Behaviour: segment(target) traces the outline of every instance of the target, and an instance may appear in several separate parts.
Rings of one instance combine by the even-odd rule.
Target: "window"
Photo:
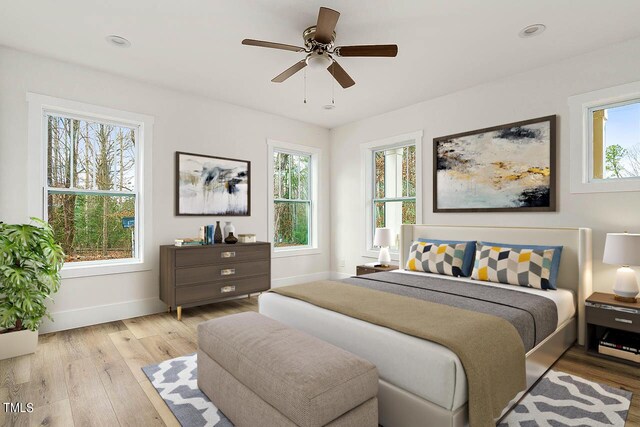
[[[270,196],[271,203],[270,216],[270,234],[275,253],[299,255],[303,251],[317,249],[316,214],[317,207],[316,198],[317,191],[316,186],[319,151],[310,147],[270,141],[269,146],[270,157],[271,161],[269,175],[272,182]]]
[[[640,191],[640,82],[629,84],[574,96],[569,99],[571,114],[571,192],[576,193],[623,191]]]
[[[28,159],[33,168],[28,175],[28,191],[26,195],[29,215],[44,218],[52,227],[67,256],[62,276],[66,278],[149,270],[151,266],[145,260],[150,258],[151,251],[150,240],[145,238],[144,230],[152,226],[151,205],[152,185],[150,160],[153,128],[153,117],[36,94],[28,93]]]
[[[396,238],[391,248],[392,253],[398,251],[400,228],[401,224],[415,224],[421,222],[421,164],[420,160],[422,132],[405,135],[365,144],[363,146],[366,179],[365,185],[366,225],[366,256],[377,256],[377,249],[373,248],[373,236],[376,228],[384,227],[391,228]]]
[[[589,113],[592,122],[591,147],[592,151],[591,160],[591,179],[614,179],[635,178],[640,177],[640,99],[606,106],[591,108]]]
[[[373,156],[374,166],[373,189],[374,195],[372,207],[373,207],[374,228],[388,227],[392,229],[395,235],[399,236],[399,228],[401,224],[416,224],[416,167],[415,144],[402,147],[391,148],[374,151]],[[390,249],[398,250],[397,243]]]
[[[46,217],[66,255],[65,263],[137,258],[136,227],[137,222],[136,167],[136,141],[137,127],[109,123],[73,117],[53,112],[46,112],[47,179],[46,192],[47,202]]]

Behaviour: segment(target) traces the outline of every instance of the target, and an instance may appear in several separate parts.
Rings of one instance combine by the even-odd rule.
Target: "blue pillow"
[[[457,244],[466,243],[464,254],[462,269],[462,277],[470,277],[473,268],[475,252],[475,241],[466,241],[444,240],[433,239],[423,238],[419,238],[418,241],[421,242],[429,242],[433,243],[437,245],[444,244]]]
[[[507,247],[515,249],[523,249],[546,250],[553,249],[555,254],[553,254],[549,281],[549,288],[556,290],[557,288],[557,280],[563,246],[555,246],[533,245],[512,244],[481,241],[480,244],[488,246],[492,246]]]

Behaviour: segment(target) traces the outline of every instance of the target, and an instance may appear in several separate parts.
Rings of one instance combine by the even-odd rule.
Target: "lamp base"
[[[619,301],[628,302],[635,302],[640,289],[639,288],[635,271],[628,267],[624,266],[617,270],[616,278],[616,282],[613,288],[614,298]]]
[[[378,263],[383,267],[387,267],[391,264],[391,259],[390,255],[389,248],[385,246],[380,248]]]
[[[637,298],[633,297],[625,297],[617,295],[614,294],[614,299],[621,302],[631,303],[635,303],[637,302]]]

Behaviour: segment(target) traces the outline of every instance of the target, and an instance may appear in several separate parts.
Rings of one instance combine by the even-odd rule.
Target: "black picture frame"
[[[251,162],[247,160],[215,156],[187,152],[175,151],[175,216],[219,216],[224,217],[247,216],[251,216]],[[186,208],[181,205],[181,198],[180,194],[181,190],[181,173],[180,164],[181,156],[188,156],[201,159],[203,164],[209,159],[209,163],[215,163],[217,161],[222,165],[232,165],[237,162],[237,167],[241,169],[241,173],[246,167],[246,176],[231,176],[230,179],[237,180],[241,178],[243,180],[246,178],[247,189],[246,194],[246,210],[241,211],[209,212],[185,212]],[[228,183],[225,183],[225,188],[228,188]],[[215,176],[214,180],[219,178]]]
[[[552,212],[556,211],[556,178],[557,174],[556,165],[556,114],[542,117],[485,128],[461,133],[439,137],[433,139],[433,213],[439,213],[472,212]],[[491,132],[511,129],[545,122],[549,122],[549,168],[548,203],[544,206],[489,207],[482,207],[484,208],[459,206],[453,207],[440,207],[438,204],[438,196],[440,191],[438,179],[439,163],[443,160],[439,155],[439,148],[440,144],[452,142],[458,138],[479,135]],[[501,161],[499,158],[495,161]],[[507,162],[508,158],[503,160]]]

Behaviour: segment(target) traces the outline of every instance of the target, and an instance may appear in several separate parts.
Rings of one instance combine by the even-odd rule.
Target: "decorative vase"
[[[238,239],[235,237],[233,232],[230,232],[228,236],[225,239],[225,243],[229,244],[233,244],[237,243]]]
[[[222,232],[220,225],[220,221],[216,221],[216,226],[214,234],[214,243],[222,243],[223,239]]]
[[[225,221],[224,231],[224,235],[225,239],[228,237],[230,233],[235,233],[235,228],[231,221]]]

